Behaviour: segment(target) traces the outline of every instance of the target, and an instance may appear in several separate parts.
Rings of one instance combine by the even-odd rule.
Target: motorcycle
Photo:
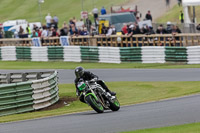
[[[116,96],[110,96],[112,95],[104,90],[101,85],[98,84],[95,80],[85,81],[84,82],[83,80],[79,82],[77,86],[80,92],[81,90],[82,94],[84,97],[85,102],[90,106],[98,113],[103,113],[105,109],[106,110],[111,109],[113,111],[118,111],[120,109],[120,105],[119,101],[118,101]]]

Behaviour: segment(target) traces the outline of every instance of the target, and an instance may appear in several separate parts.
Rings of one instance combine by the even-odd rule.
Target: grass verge
[[[165,23],[169,21],[173,22],[180,23],[179,17],[180,13],[180,11],[183,11],[183,7],[182,6],[180,7],[177,5],[176,4],[173,8],[166,12],[166,14],[156,19],[156,22],[161,23]],[[199,14],[200,10],[200,6],[196,6],[195,11],[196,9],[196,14],[197,22],[198,22],[200,21],[199,17],[200,19],[200,12]]]
[[[200,123],[191,123],[193,124],[188,124],[173,126],[169,127],[157,128],[148,129],[140,130],[133,131],[123,132],[121,133],[199,133],[200,131]]]
[[[82,66],[87,69],[105,69],[110,68],[115,69],[120,68],[118,69],[133,68],[146,68],[163,69],[182,68],[200,68],[200,64],[188,65],[190,64],[180,64],[170,63],[160,64],[156,63],[152,64],[132,63],[110,64],[112,63],[80,63],[56,61],[57,62],[51,61],[53,62],[40,62],[22,61],[0,61],[0,69],[73,69],[78,66]]]
[[[156,101],[161,99],[165,99],[175,97],[198,93],[200,92],[200,82],[196,81],[190,81],[186,82],[108,82],[107,84],[111,90],[116,91],[117,93],[118,98],[121,104],[122,105],[126,105],[139,103],[152,101]],[[43,111],[39,111],[28,113],[5,116],[1,117],[0,122],[0,123],[5,122],[15,121],[22,120],[38,118],[42,118],[43,117],[60,115],[77,112],[89,110],[91,110],[91,109],[88,105],[84,104],[79,101],[75,101],[71,103],[70,102],[70,106],[64,106],[56,109]],[[67,97],[75,97],[75,91],[74,84],[60,84],[59,86],[60,90],[59,92],[60,98]]]

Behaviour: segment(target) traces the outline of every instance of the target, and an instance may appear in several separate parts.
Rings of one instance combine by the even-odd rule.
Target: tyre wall
[[[52,105],[58,101],[59,100],[59,96],[58,91],[59,93],[58,84],[57,71],[55,71],[50,73],[50,76],[41,79],[23,82],[12,83],[8,84],[0,84],[0,116],[28,112],[33,111],[45,108]],[[2,78],[2,74],[0,80],[5,82],[5,78]],[[10,80],[10,74],[6,75],[5,73],[4,76],[8,76]],[[19,79],[16,76],[15,79]]]
[[[36,61],[56,61],[79,62],[88,62],[111,63],[131,62],[148,63],[164,63],[168,62],[177,63],[183,62],[181,63],[196,64],[200,64],[200,46],[180,47],[168,47],[156,46],[134,47],[106,47],[84,46],[71,46],[63,47],[59,46],[45,47],[23,47],[7,46],[5,47],[0,47],[0,60],[7,61],[25,60]]]

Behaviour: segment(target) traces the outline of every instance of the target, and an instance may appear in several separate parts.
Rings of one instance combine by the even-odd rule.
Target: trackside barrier
[[[31,80],[29,81],[22,82],[7,84],[1,84],[0,87],[0,116],[8,115],[13,114],[27,112],[45,108],[56,103],[59,99],[58,91],[59,93],[58,84],[57,71],[53,71],[55,72],[41,72],[35,73],[36,77],[38,77],[38,79],[36,80],[25,78],[30,76],[26,73],[27,75],[22,77],[26,80]],[[12,81],[10,76],[6,76],[6,74],[0,77],[1,81],[4,80],[6,79],[4,78],[1,77],[5,76],[7,80]],[[48,75],[47,77],[43,77],[44,75]],[[13,75],[20,75],[18,74],[12,74]],[[25,75],[22,72],[21,75]],[[12,75],[10,74],[8,74],[8,75]]]
[[[91,36],[69,36],[69,42],[71,46],[99,46],[120,47],[132,47],[153,46],[165,46],[174,47],[178,46],[180,47],[195,46],[199,46],[200,44],[200,34],[198,33],[194,34],[189,33],[187,34],[178,34],[174,35],[170,34],[162,34],[164,35],[159,34],[145,35],[142,34],[134,35],[131,37],[125,36],[127,35],[117,36],[118,35],[104,36],[99,35]],[[5,46],[34,46],[32,42],[32,38],[26,38],[24,39],[0,39],[0,47]],[[60,39],[59,37],[47,37],[49,38],[45,38],[41,39],[41,46],[61,46]]]
[[[111,63],[131,62],[148,63],[165,63],[167,62],[172,63],[180,63],[196,64],[200,64],[200,46],[178,47],[151,46],[135,47],[107,47],[85,46],[67,46],[63,47],[59,46],[39,47],[24,47],[6,46],[0,48],[0,59],[4,61],[17,60],[43,61],[55,61],[78,62],[88,62]]]

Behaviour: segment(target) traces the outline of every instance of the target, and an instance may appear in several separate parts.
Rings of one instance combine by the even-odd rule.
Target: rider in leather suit
[[[115,92],[110,91],[103,81],[98,79],[98,76],[93,74],[94,73],[88,72],[90,71],[85,71],[83,67],[77,67],[76,66],[75,71],[76,78],[74,82],[75,82],[76,90],[76,95],[79,96],[80,96],[80,101],[84,102],[84,98],[81,94],[81,97],[80,94],[81,92],[79,91],[77,86],[80,80],[85,80],[83,81],[88,80],[88,81],[90,80],[94,80],[103,87],[106,91],[107,92],[111,94],[113,96],[117,95],[116,94]]]

